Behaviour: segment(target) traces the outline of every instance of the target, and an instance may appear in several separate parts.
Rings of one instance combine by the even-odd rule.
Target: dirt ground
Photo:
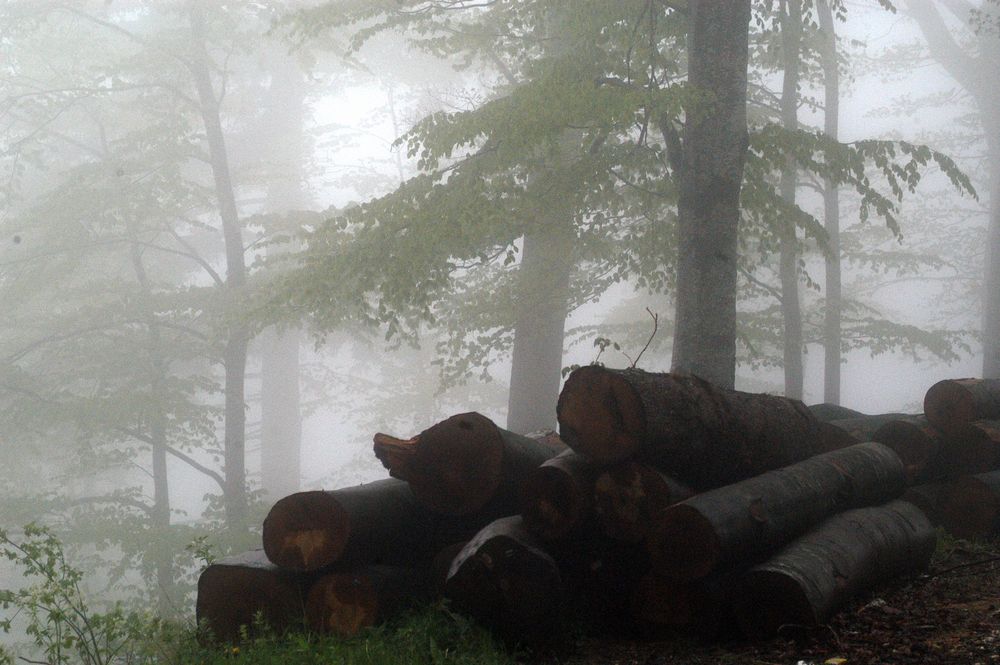
[[[681,636],[655,639],[581,638],[563,654],[541,657],[533,661],[573,665],[835,665],[903,665],[907,664],[946,665],[1000,664],[1000,541],[973,544],[958,540],[941,549],[927,573],[916,578],[898,581],[874,591],[841,610],[827,625],[815,628],[791,627],[779,637],[759,644],[736,640],[720,643],[707,643]]]

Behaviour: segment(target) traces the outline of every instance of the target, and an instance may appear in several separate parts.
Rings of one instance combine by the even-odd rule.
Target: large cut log
[[[417,499],[436,512],[453,515],[465,515],[481,510],[489,503],[496,516],[517,513],[520,485],[524,478],[542,463],[560,452],[544,439],[538,440],[516,434],[500,428],[483,415],[472,412],[453,416],[433,426],[410,439],[401,439],[380,433],[374,436],[374,453],[393,477],[408,481]]]
[[[920,509],[905,501],[894,501],[884,505],[848,511],[832,517],[792,543],[766,562],[749,570],[734,598],[734,608],[739,624],[748,637],[765,638],[774,635],[785,625],[810,626],[822,625],[841,606],[856,595],[894,577],[916,573],[928,567],[936,542],[935,530]]]
[[[979,539],[991,537],[1000,533],[1000,471],[959,477],[944,483],[939,493],[937,506],[941,524],[948,532],[959,538],[972,539]]]
[[[986,473],[1000,468],[1000,420],[980,420],[958,426],[949,433],[944,442],[941,465],[950,476]]]
[[[555,561],[525,527],[520,516],[498,519],[480,531],[454,559],[445,586],[445,595],[461,610],[512,638],[529,642],[542,641],[551,636],[552,629],[560,614],[562,598],[562,582],[559,569]]]
[[[654,525],[648,542],[654,569],[660,575],[683,581],[699,579],[718,569],[735,564],[745,565],[777,549],[828,516],[846,509],[882,503],[899,496],[906,484],[905,472],[898,456],[883,444],[868,442],[831,452],[731,485],[694,496],[663,511]]]
[[[866,414],[852,409],[835,404],[829,403],[819,403],[807,407],[816,419],[822,422],[826,422],[864,417]]]
[[[693,490],[649,465],[634,461],[627,461],[604,470],[599,474],[594,486],[595,512],[602,532],[611,539],[640,542],[645,540],[655,519],[666,507],[690,497],[694,494]]]
[[[962,425],[976,420],[993,419],[1000,419],[1000,379],[986,379],[966,378],[940,381],[929,388],[924,397],[924,411],[931,425],[948,435]]]
[[[329,491],[308,491],[293,494],[276,501],[263,522],[263,547],[269,559],[283,568],[302,571],[320,570],[334,564],[353,565],[364,563],[411,565],[417,561],[432,558],[441,545],[470,537],[491,518],[475,516],[447,519],[432,512],[417,500],[406,482],[390,478],[357,486]]]
[[[404,567],[369,565],[355,569],[328,573],[317,579],[310,589],[305,604],[306,625],[314,631],[347,637],[356,635],[363,629],[382,623],[402,611],[428,599],[430,589],[427,571]]]
[[[944,446],[941,435],[924,416],[910,416],[892,420],[881,425],[872,433],[872,440],[882,443],[894,450],[903,462],[910,484],[922,483],[943,477],[945,470],[941,462],[942,450]]]
[[[637,456],[700,491],[724,485],[805,459],[832,447],[818,421],[800,401],[775,396],[723,390],[691,375],[650,373],[635,369],[617,370],[588,365],[569,374],[556,409],[562,438],[569,446],[599,464],[612,464]]]
[[[579,531],[592,514],[594,483],[597,469],[587,460],[570,449],[548,460],[527,475],[522,486],[521,514],[528,530],[544,540],[559,540]]]
[[[211,564],[200,574],[197,587],[196,616],[198,625],[206,629],[208,640],[231,643],[240,641],[244,635],[252,636],[259,626],[256,618],[261,617],[267,629],[280,632],[302,623],[305,598],[314,576],[281,569],[269,562],[261,549],[225,558]]]

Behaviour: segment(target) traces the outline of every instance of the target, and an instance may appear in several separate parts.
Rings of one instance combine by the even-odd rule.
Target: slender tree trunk
[[[781,221],[780,252],[781,309],[784,329],[783,345],[785,396],[801,400],[803,392],[803,341],[799,286],[799,255],[795,218],[789,217]],[[800,68],[799,64],[802,20],[801,0],[782,0],[780,25],[784,72],[781,102],[781,122],[786,129],[795,130],[798,126],[797,116],[799,99],[798,88]],[[797,182],[797,166],[794,158],[788,157],[780,179],[780,196],[788,206],[795,206]]]
[[[508,408],[507,428],[517,434],[553,428],[561,378],[565,322],[568,312],[569,286],[575,236],[573,227],[568,217],[539,225],[524,235],[522,258],[517,278],[518,286]]]
[[[824,351],[824,403],[840,404],[841,394],[841,377],[842,277],[841,273],[839,187],[828,177],[824,182],[824,223],[828,238],[828,254],[825,261],[826,306],[824,313],[823,341]],[[817,11],[820,28],[823,34],[823,44],[820,54],[824,76],[824,131],[827,136],[839,141],[839,68],[836,43],[836,35],[832,12],[828,0],[817,0]]]
[[[1000,379],[1000,107],[995,105],[1000,103],[998,98],[991,109],[981,109],[984,114],[989,113],[996,117],[986,124],[989,132],[990,160],[990,218],[987,235],[986,270],[983,287],[983,374],[984,378]],[[992,97],[1000,97],[994,92]]]
[[[735,380],[737,245],[740,193],[748,141],[746,101],[750,0],[719,2],[715,0],[693,0],[689,4],[690,23],[689,52],[689,85],[696,91],[704,91],[715,101],[708,108],[689,108],[684,130],[683,158],[678,209],[678,258],[676,320],[672,364],[672,370],[692,372],[722,387],[733,388]]]
[[[205,30],[204,6],[196,0],[190,3],[190,24],[192,35],[191,71],[197,89],[199,105],[205,128],[224,240],[226,259],[226,278],[225,287],[228,292],[229,316],[236,317],[240,298],[245,294],[246,270],[242,235],[220,116],[219,102],[212,82]],[[249,333],[241,324],[231,322],[223,354],[225,379],[224,396],[224,473],[225,477],[224,508],[227,527],[234,532],[242,532],[247,528],[248,512],[245,461],[245,373]]]

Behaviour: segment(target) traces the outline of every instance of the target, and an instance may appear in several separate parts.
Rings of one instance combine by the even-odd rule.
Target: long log
[[[929,388],[924,397],[924,411],[932,426],[945,433],[951,433],[961,425],[977,420],[1000,419],[1000,379],[988,379],[966,378],[939,381]]]
[[[529,473],[560,451],[545,441],[519,435],[500,428],[483,415],[472,412],[453,416],[431,427],[410,439],[400,439],[380,432],[374,436],[374,453],[393,477],[407,481],[420,502],[437,512],[452,515],[466,515],[484,509],[489,503],[496,516],[517,513],[520,484]]]
[[[906,479],[902,463],[897,455],[883,444],[868,442],[831,452],[731,485],[694,496],[663,511],[655,524],[648,541],[654,569],[660,575],[683,581],[693,581],[732,564],[747,564],[773,551],[832,514],[851,508],[877,504],[897,497],[904,490]]]
[[[955,537],[969,539],[981,539],[1000,534],[1000,470],[994,472],[959,477],[944,483],[939,493],[937,507],[942,526]]]
[[[807,407],[816,419],[822,422],[826,422],[864,417],[866,414],[840,405],[829,403],[819,403]]]
[[[594,483],[597,470],[588,460],[571,450],[567,450],[542,464],[525,477],[521,490],[521,512],[526,528],[538,537],[548,541],[563,539],[580,530],[592,514]]]
[[[775,396],[723,390],[693,376],[644,372],[636,369],[616,370],[587,365],[569,374],[556,409],[562,438],[569,446],[599,464],[612,464],[637,456],[700,491],[722,486],[811,457],[832,447],[818,421],[800,401]]]
[[[934,552],[936,540],[934,528],[919,509],[906,501],[894,501],[884,505],[847,511],[832,517],[792,543],[766,562],[752,568],[745,576],[738,592],[734,594],[734,608],[739,624],[747,636],[758,639],[773,636],[785,625],[820,626],[840,607],[859,593],[891,578],[914,573],[926,569]]]
[[[595,515],[603,534],[612,539],[634,542],[640,542],[645,540],[655,519],[666,507],[688,498],[694,494],[693,490],[649,465],[634,461],[627,461],[602,471],[597,477],[594,487]]]
[[[356,635],[363,629],[377,625],[430,597],[430,587],[426,572],[405,567],[369,565],[353,570],[341,571],[328,573],[317,579],[310,589],[305,604],[306,625],[314,631],[348,637]]]
[[[286,569],[302,571],[319,570],[337,564],[348,566],[365,563],[406,565],[422,559],[430,559],[442,544],[468,537],[489,520],[469,518],[446,520],[430,511],[417,500],[406,482],[390,478],[357,486],[329,491],[311,491],[295,493],[278,500],[270,510],[263,523],[263,546],[269,560]]]
[[[445,586],[445,594],[458,608],[509,637],[528,642],[543,641],[551,636],[552,629],[560,614],[562,598],[562,582],[559,568],[553,558],[541,548],[539,541],[526,529],[520,516],[498,519],[480,531],[454,559]]]
[[[258,628],[257,617],[262,617],[266,628],[279,633],[303,621],[305,597],[315,576],[284,570],[269,562],[261,549],[225,558],[211,564],[200,574],[197,587],[196,618],[199,626],[205,628],[208,641],[231,643],[238,642],[246,635],[251,637]]]

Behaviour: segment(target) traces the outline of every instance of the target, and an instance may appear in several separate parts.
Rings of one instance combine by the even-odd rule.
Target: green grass
[[[283,635],[267,634],[244,642],[239,646],[201,646],[192,630],[181,630],[172,635],[162,634],[147,647],[159,655],[156,661],[181,665],[263,665],[267,664],[310,665],[516,665],[516,653],[497,639],[488,631],[441,605],[434,605],[412,613],[387,625],[369,630],[349,639],[294,633]]]

